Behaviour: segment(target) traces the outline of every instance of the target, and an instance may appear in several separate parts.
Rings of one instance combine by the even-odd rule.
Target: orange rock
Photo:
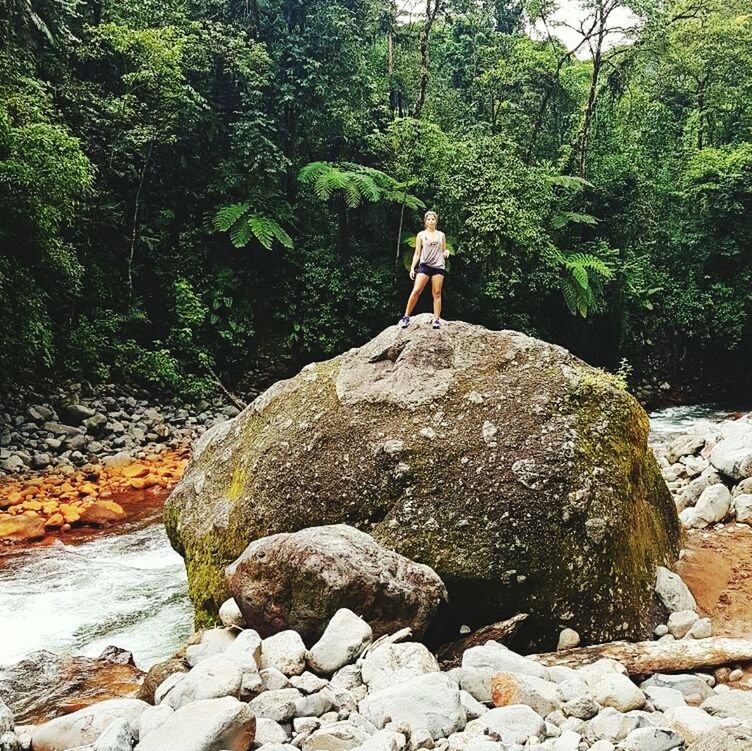
[[[121,520],[126,518],[126,514],[120,505],[112,501],[102,500],[98,500],[83,510],[80,516],[80,520],[84,523],[99,525]]]
[[[42,505],[42,510],[44,514],[49,516],[57,512],[59,507],[57,502],[53,501],[49,501]]]
[[[45,523],[45,527],[61,527],[65,522],[63,515],[59,513],[55,513],[49,517]]]
[[[63,513],[63,517],[67,525],[70,525],[79,521],[81,516],[75,511],[68,511]]]
[[[149,470],[144,464],[139,463],[135,463],[130,465],[123,468],[122,472],[126,477],[131,478],[142,477],[148,474]]]
[[[78,491],[80,495],[92,496],[96,496],[97,492],[97,487],[93,483],[89,482],[85,482],[80,486]]]
[[[23,506],[26,511],[30,510],[37,511],[42,509],[42,504],[40,501],[32,500],[30,501],[25,501]]]
[[[26,510],[21,514],[24,516],[32,518],[38,518],[39,516],[36,510]]]
[[[0,514],[0,539],[16,541],[22,541],[42,538],[45,534],[45,529],[44,522],[39,517],[32,518],[28,516],[22,515]]]
[[[7,505],[11,506],[15,505],[19,503],[23,500],[23,495],[17,491],[9,493],[9,494],[3,503],[0,503],[0,505]]]
[[[27,497],[35,495],[39,492],[39,488],[34,485],[30,485],[25,488],[21,493],[22,497]]]
[[[130,480],[129,484],[131,488],[138,489],[143,489],[145,486],[145,479],[142,477],[135,477]]]

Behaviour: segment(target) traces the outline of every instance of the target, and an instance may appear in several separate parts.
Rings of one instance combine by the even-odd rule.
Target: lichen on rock
[[[195,448],[193,458],[165,506],[165,521],[172,544],[185,558],[198,625],[211,622],[227,594],[222,572],[252,541],[265,536],[320,525],[347,523],[372,534],[380,543],[437,571],[449,590],[449,617],[477,628],[523,611],[531,614],[525,626],[531,644],[552,645],[562,627],[576,628],[585,643],[649,636],[655,565],[671,565],[679,552],[680,530],[676,510],[647,443],[648,419],[641,407],[612,377],[583,363],[564,349],[513,331],[494,331],[461,322],[447,322],[441,330],[430,329],[430,316],[417,316],[406,330],[391,327],[369,342],[328,361],[308,365],[296,377],[277,383],[232,420],[210,430]]]

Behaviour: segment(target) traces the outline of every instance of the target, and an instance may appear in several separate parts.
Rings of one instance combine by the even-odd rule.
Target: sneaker
[[[441,320],[439,319],[435,319],[433,322],[432,327],[433,329],[437,329],[441,328]]]
[[[404,316],[400,319],[399,326],[402,328],[407,328],[410,322],[410,317],[408,316]]]

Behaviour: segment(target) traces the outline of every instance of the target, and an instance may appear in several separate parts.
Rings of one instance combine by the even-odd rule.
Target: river
[[[182,644],[191,631],[192,613],[187,591],[186,576],[181,557],[172,550],[157,513],[152,513],[108,534],[91,534],[68,544],[57,540],[51,545],[35,546],[0,556],[0,665],[16,662],[30,652],[42,648],[55,652],[96,656],[109,644],[132,651],[137,667],[144,669],[169,656]],[[659,440],[732,417],[735,412],[713,404],[666,408],[651,414],[653,438]]]

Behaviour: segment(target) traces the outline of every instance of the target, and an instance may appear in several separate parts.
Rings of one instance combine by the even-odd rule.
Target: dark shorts
[[[446,270],[443,268],[436,267],[423,263],[419,263],[416,269],[416,273],[421,273],[429,276],[430,277],[437,275],[446,276]]]

